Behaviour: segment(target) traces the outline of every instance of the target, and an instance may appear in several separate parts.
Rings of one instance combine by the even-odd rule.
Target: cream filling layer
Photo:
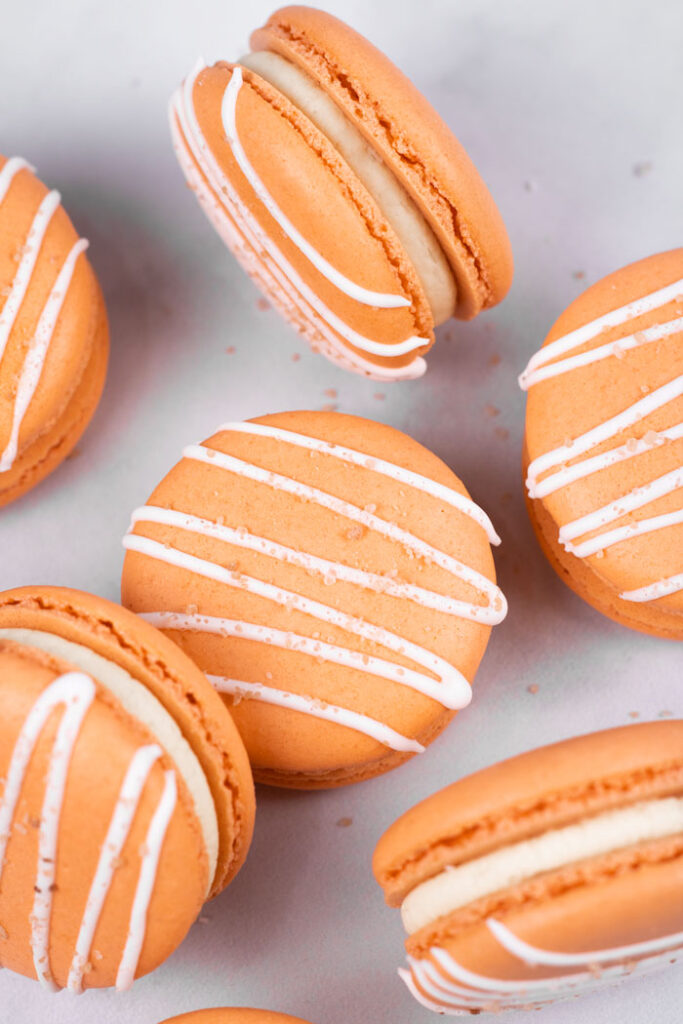
[[[416,205],[394,175],[337,105],[311,77],[280,55],[267,51],[259,51],[240,58],[239,63],[257,74],[284,95],[308,117],[329,140],[363,183],[398,236],[416,270],[431,309],[436,326],[453,316],[457,303],[457,288],[455,279],[439,242]]]
[[[450,867],[415,887],[402,902],[401,911],[404,926],[408,934],[412,934],[442,917],[470,903],[539,875],[585,859],[610,853],[637,844],[683,833],[683,797],[669,797],[639,803],[623,809],[607,812],[566,827],[549,831],[541,835],[503,848],[459,866]]]
[[[40,650],[67,662],[95,680],[112,693],[125,710],[148,730],[170,758],[184,781],[191,796],[200,825],[209,862],[209,891],[215,875],[219,843],[216,810],[205,775],[197,758],[172,717],[157,698],[142,684],[121,667],[84,646],[51,633],[30,629],[0,628],[0,638]]]

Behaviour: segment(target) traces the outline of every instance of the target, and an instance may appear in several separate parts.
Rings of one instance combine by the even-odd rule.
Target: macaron
[[[381,380],[419,377],[427,369],[424,356],[434,343],[434,327],[452,316],[467,320],[501,301],[511,284],[512,260],[508,238],[496,205],[466,152],[426,100],[397,68],[363,37],[329,13],[295,5],[277,10],[251,38],[252,52],[235,63],[220,62],[209,68],[200,61],[171,100],[170,119],[174,148],[189,185],[216,230],[274,307],[320,352],[347,369]]]
[[[661,720],[593,733],[528,752],[463,778],[415,806],[389,828],[375,850],[372,868],[390,906],[400,907],[406,931],[407,967],[398,971],[411,993],[427,1008],[447,1015],[535,1007],[675,962],[683,945],[683,720]]]
[[[115,986],[122,990],[165,960],[183,939],[206,899],[220,892],[240,869],[250,844],[254,814],[253,784],[246,752],[227,710],[201,672],[168,638],[120,606],[91,595],[56,587],[23,587],[0,595],[0,965],[37,980],[49,990]]]
[[[243,1008],[211,1008],[182,1014],[166,1020],[161,1024],[307,1024],[307,1022],[289,1015],[266,1010]]]
[[[623,625],[655,635],[683,640],[683,248],[646,258],[605,277],[578,297],[556,321],[540,351],[533,356],[519,381],[528,392],[524,461],[529,513],[543,551],[561,579],[593,607]]]
[[[56,468],[75,446],[92,417],[103,389],[108,355],[108,322],[101,290],[85,253],[89,243],[79,237],[61,204],[59,192],[45,188],[25,159],[0,157],[0,389],[0,507],[21,496]]]
[[[132,517],[122,578],[122,602],[171,637],[198,664],[224,696],[247,747],[257,781],[294,788],[324,788],[358,781],[388,771],[424,749],[471,698],[471,683],[493,626],[506,615],[505,599],[496,585],[491,547],[498,539],[488,517],[470,498],[463,484],[440,459],[403,433],[382,424],[340,413],[299,411],[223,425],[202,444],[185,447],[181,459]]]

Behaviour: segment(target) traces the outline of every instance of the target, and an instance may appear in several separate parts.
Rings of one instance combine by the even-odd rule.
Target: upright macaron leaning
[[[644,259],[604,278],[575,300],[556,322],[539,352],[531,359],[519,382],[529,393],[526,419],[525,464],[530,516],[544,552],[562,579],[595,608],[624,625],[660,636],[683,639],[683,248]]]
[[[173,140],[181,168],[208,218],[239,261],[280,312],[319,351],[347,369],[379,379],[413,378],[425,373],[424,355],[434,342],[434,327],[453,315],[466,320],[503,299],[512,278],[512,259],[507,234],[490,194],[461,145],[414,86],[368,41],[331,15],[308,7],[286,7],[276,12],[251,37],[252,52],[236,63],[198,64],[172,99],[170,115]]]
[[[374,854],[374,872],[390,906],[400,906],[406,932],[407,967],[399,972],[417,1001],[438,1013],[455,1015],[540,1005],[675,962],[683,948],[683,720],[669,720],[634,725],[590,734],[525,753],[460,780],[409,810],[383,835]]]
[[[257,781],[298,788],[328,787],[362,780],[399,765],[432,741],[471,697],[470,686],[493,626],[505,617],[506,601],[496,585],[490,544],[498,541],[488,516],[471,500],[463,484],[441,460],[400,431],[368,420],[330,412],[291,412],[223,426],[202,444],[186,447],[181,460],[133,515],[122,579],[122,602],[175,640],[223,693],[246,745]]]
[[[201,672],[169,639],[123,608],[87,594],[55,587],[27,587],[0,593],[0,965],[36,979],[49,989],[128,988],[135,978],[154,969],[177,948],[207,899],[221,891],[239,870],[249,848],[254,818],[253,784],[246,753],[229,714]]]
[[[32,167],[20,157],[0,158],[0,507],[19,497],[43,479],[70,453],[93,415],[103,387],[108,355],[108,326],[101,290],[85,253],[88,243],[79,237],[61,204],[59,192],[49,190],[35,177]]]

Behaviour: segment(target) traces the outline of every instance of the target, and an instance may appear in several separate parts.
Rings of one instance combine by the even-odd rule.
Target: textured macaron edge
[[[439,240],[456,277],[458,288],[457,316],[466,320],[503,299],[512,282],[513,262],[508,236],[499,212],[487,188],[465,150],[425,98],[391,61],[358,33],[329,13],[294,5],[277,10],[262,27],[251,34],[251,48],[273,50],[299,66],[326,90],[381,156],[417,204]]]
[[[216,1007],[192,1011],[165,1020],[160,1024],[308,1024],[303,1019],[274,1011],[242,1007]]]
[[[105,599],[71,589],[46,586],[28,586],[0,593],[0,627],[18,627],[40,629],[84,645],[125,669],[148,688],[174,718],[205,772],[216,810],[219,828],[218,864],[210,893],[213,897],[223,890],[237,873],[245,860],[253,832],[255,805],[253,782],[246,752],[233,721],[223,703],[199,669],[172,641],[128,610]]]
[[[683,792],[683,720],[669,720],[636,724],[589,734],[521,754],[459,780],[416,805],[393,824],[380,839],[373,858],[373,871],[389,905],[398,906],[410,890],[448,865],[455,865],[591,815],[637,802]]]

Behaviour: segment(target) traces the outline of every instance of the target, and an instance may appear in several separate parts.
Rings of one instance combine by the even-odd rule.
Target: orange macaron
[[[493,626],[506,615],[505,599],[496,586],[491,544],[498,540],[488,517],[469,497],[464,485],[440,459],[405,434],[377,422],[338,413],[300,411],[224,425],[201,445],[188,445],[181,460],[133,515],[122,579],[122,603],[164,631],[192,657],[224,695],[246,745],[257,781],[297,788],[327,787],[359,781],[396,767],[429,744],[471,697],[470,686]]]
[[[296,5],[276,11],[251,38],[252,52],[236,63],[198,64],[172,99],[170,113],[173,140],[180,166],[209,220],[273,305],[316,349],[347,369],[381,380],[418,377],[426,370],[424,355],[434,342],[434,327],[453,315],[466,320],[503,299],[512,281],[512,259],[507,234],[493,200],[466,152],[421,94],[389,60],[358,33],[328,13]]]
[[[272,1011],[247,1008],[238,1008],[213,1008],[200,1010],[187,1013],[168,1019],[160,1024],[308,1024],[301,1019]]]
[[[400,907],[406,932],[407,967],[399,972],[412,994],[426,1007],[444,1015],[535,1007],[674,962],[683,946],[683,719],[639,724],[590,734],[525,753],[460,780],[409,810],[384,834],[375,851],[373,869],[389,905]]]
[[[528,392],[524,462],[530,516],[543,550],[560,577],[585,600],[607,616],[631,628],[665,637],[683,639],[683,248],[646,258],[605,277],[577,298],[557,320],[540,351],[531,359],[519,382]]]
[[[88,424],[99,401],[104,382],[108,355],[108,322],[100,288],[86,255],[87,241],[80,239],[60,202],[60,194],[45,187],[22,157],[0,158],[0,365],[0,507],[19,497],[47,476],[71,451]]]
[[[250,844],[254,817],[254,790],[246,752],[228,712],[202,673],[168,638],[120,606],[78,591],[52,587],[25,587],[0,594],[0,965],[38,980],[48,989],[125,988],[163,962],[183,939],[206,899],[220,892],[240,869]]]

